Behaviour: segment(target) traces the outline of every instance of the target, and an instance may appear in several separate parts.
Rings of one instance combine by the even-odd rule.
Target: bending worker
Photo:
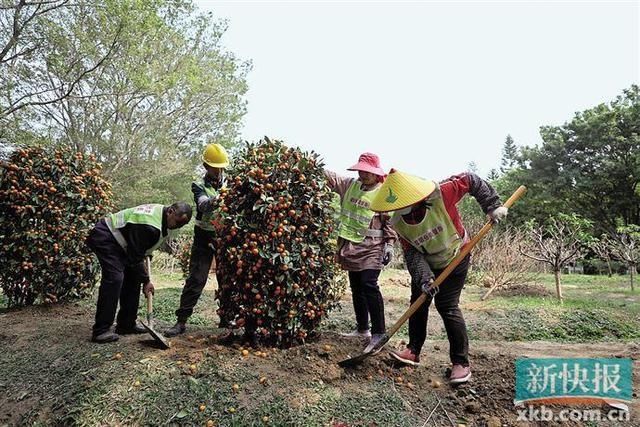
[[[371,205],[371,209],[378,212],[394,212],[390,222],[400,236],[407,268],[411,276],[411,303],[415,301],[458,254],[469,238],[455,205],[468,193],[475,198],[483,210],[495,223],[507,216],[508,209],[502,206],[499,196],[489,184],[474,173],[466,173],[452,177],[439,183],[396,171],[392,169]],[[427,322],[431,301],[435,299],[435,306],[443,320],[450,346],[451,373],[449,379],[452,384],[467,382],[471,376],[468,354],[468,337],[466,325],[459,306],[459,302],[469,266],[470,258],[468,254],[434,293],[426,301],[409,319],[409,342],[406,348],[390,354],[401,363],[419,365],[420,353],[426,338]]]
[[[119,334],[147,333],[145,328],[136,323],[141,284],[144,284],[143,293],[147,295],[154,292],[154,287],[150,280],[143,261],[148,256],[164,242],[172,230],[180,228],[190,221],[192,214],[191,206],[183,202],[177,202],[168,207],[160,204],[149,204],[123,210],[100,220],[89,233],[86,243],[96,255],[101,266],[102,274],[92,335],[92,342],[104,343],[119,340]],[[109,331],[115,319],[118,302],[120,303],[115,333]]]

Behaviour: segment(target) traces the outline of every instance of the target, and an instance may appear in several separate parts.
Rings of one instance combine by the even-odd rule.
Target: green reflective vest
[[[195,220],[196,226],[204,230],[211,231],[216,231],[215,227],[210,223],[219,215],[219,211],[217,208],[209,212],[202,212],[202,217]],[[195,182],[193,183],[199,187],[206,193],[207,197],[214,198],[218,197],[220,193],[219,191],[212,187],[205,185],[204,181],[199,182]],[[221,188],[226,188],[226,180],[223,180]]]
[[[215,231],[215,227],[211,223],[214,218],[219,210],[215,209],[209,212],[203,212],[201,219],[195,219],[195,225],[200,228],[204,230],[211,231]],[[199,187],[205,192],[208,197],[213,198],[218,197],[219,191],[210,186],[206,186],[203,182],[195,184]]]
[[[167,236],[163,236],[162,231],[162,218],[164,205],[159,204],[147,204],[122,210],[106,217],[105,220],[111,232],[117,241],[126,251],[127,243],[120,230],[128,224],[142,224],[151,226],[159,230],[160,232],[158,241],[150,248],[146,252],[147,257],[164,242]]]
[[[374,237],[382,237],[382,230],[370,230],[369,227],[372,219],[375,214],[370,208],[371,202],[377,193],[380,186],[372,190],[366,191],[361,190],[361,181],[355,180],[349,187],[344,195],[341,208],[340,223],[338,234],[341,238],[357,243],[362,242],[367,236]]]
[[[406,223],[399,214],[395,213],[391,221],[396,231],[413,246],[424,254],[430,266],[435,269],[444,269],[455,257],[459,252],[464,240],[459,235],[446,209],[438,185],[435,191],[428,199],[432,206],[426,213],[422,221],[416,225]]]

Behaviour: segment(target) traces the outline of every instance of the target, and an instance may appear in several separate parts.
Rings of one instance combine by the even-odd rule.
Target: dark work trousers
[[[470,256],[468,254],[461,263],[457,266],[440,286],[438,292],[435,296],[435,306],[443,321],[446,330],[450,348],[450,359],[453,364],[469,365],[468,356],[468,336],[465,322],[459,306],[460,297],[469,267]],[[410,341],[408,346],[415,354],[419,354],[426,339],[429,308],[432,298],[428,297],[425,303],[409,318],[409,333]],[[412,303],[422,295],[421,284],[412,282],[412,290],[411,299]],[[442,271],[434,269],[433,272],[437,278]]]
[[[94,337],[108,331],[112,325],[116,316],[116,312],[119,302],[120,306],[117,318],[118,327],[129,329],[135,325],[139,303],[142,279],[136,269],[127,264],[127,258],[124,250],[116,241],[104,221],[100,221],[91,231],[86,242],[89,247],[97,255],[101,268],[101,282],[99,290],[93,335]]]
[[[196,226],[194,229],[194,238],[191,250],[189,270],[189,275],[182,290],[179,307],[175,313],[179,322],[186,322],[193,313],[193,310],[206,284],[213,259],[215,255],[215,232],[204,230]]]
[[[369,315],[371,318],[371,334],[381,334],[385,332],[384,302],[378,284],[379,270],[368,269],[360,271],[349,271],[349,278],[355,314],[356,315],[357,327],[359,331],[364,331],[369,329]]]

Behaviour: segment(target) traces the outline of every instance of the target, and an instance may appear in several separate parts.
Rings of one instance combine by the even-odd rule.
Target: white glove
[[[491,220],[495,225],[504,219],[505,219],[508,213],[508,208],[503,206],[501,206],[497,208],[488,213],[488,215]]]

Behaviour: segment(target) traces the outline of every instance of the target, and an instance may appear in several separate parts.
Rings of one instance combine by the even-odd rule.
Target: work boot
[[[353,331],[348,333],[342,333],[341,335],[345,337],[354,338],[371,338],[371,333],[369,329],[362,331],[361,331],[357,329]]]
[[[386,335],[384,334],[372,334],[372,335],[367,346],[366,347],[362,352],[367,353],[372,352],[372,355],[378,354],[384,347],[384,345],[383,345],[378,348],[375,347],[384,339]]]
[[[148,330],[144,327],[136,322],[133,326],[129,327],[120,327],[120,325],[116,325],[115,331],[116,333],[121,335],[140,334],[148,333]]]
[[[468,382],[471,376],[471,371],[469,366],[465,366],[458,364],[453,364],[450,375],[449,380],[451,384],[459,384]]]
[[[103,343],[107,343],[116,341],[119,339],[119,335],[110,331],[107,331],[103,333],[98,335],[93,335],[91,341],[102,344]]]
[[[164,334],[165,337],[174,337],[181,334],[185,333],[186,329],[186,322],[181,322],[177,321],[175,325],[165,331]]]
[[[406,364],[414,366],[419,366],[420,364],[419,355],[413,353],[412,349],[406,348],[401,351],[394,351],[390,352],[391,356],[400,362]]]

